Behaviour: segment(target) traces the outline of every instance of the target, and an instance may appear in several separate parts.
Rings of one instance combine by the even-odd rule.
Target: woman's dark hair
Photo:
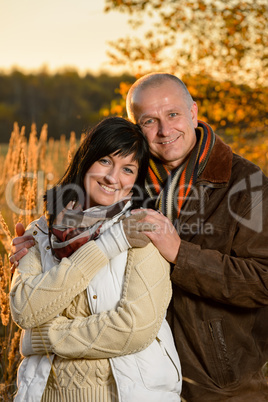
[[[103,120],[90,130],[87,133],[85,138],[75,154],[71,162],[63,176],[59,181],[57,185],[48,191],[45,197],[45,207],[51,217],[54,221],[56,208],[56,203],[59,197],[62,197],[61,204],[63,208],[71,201],[78,201],[80,190],[85,198],[84,179],[85,175],[90,167],[97,161],[103,157],[112,154],[120,155],[124,157],[133,154],[133,159],[138,162],[138,175],[133,190],[133,200],[138,199],[142,202],[142,197],[146,193],[144,192],[145,178],[147,173],[149,160],[149,147],[146,139],[139,126],[125,119],[118,117],[111,117]],[[136,202],[134,207],[138,206]]]

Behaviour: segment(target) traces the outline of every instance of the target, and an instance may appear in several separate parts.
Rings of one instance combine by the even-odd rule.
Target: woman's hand
[[[34,245],[35,243],[34,237],[31,235],[25,235],[25,229],[22,223],[17,223],[16,225],[16,229],[17,237],[16,237],[12,240],[12,244],[11,249],[9,256],[9,260],[11,265],[11,272],[14,273],[16,268],[19,264],[19,260],[28,253],[28,249]]]

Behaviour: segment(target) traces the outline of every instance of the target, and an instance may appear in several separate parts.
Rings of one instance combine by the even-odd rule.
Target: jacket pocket
[[[163,341],[158,338],[156,338],[150,346],[144,350],[135,354],[136,361],[144,386],[148,389],[154,391],[159,391],[180,392],[181,388],[180,367],[177,367],[176,363],[169,353]]]
[[[210,355],[210,359],[212,363],[211,378],[216,382],[219,387],[224,387],[228,384],[233,383],[237,380],[234,373],[230,359],[227,346],[224,335],[223,324],[221,319],[216,319],[208,321],[208,328],[209,336],[212,342],[212,346],[209,351]]]

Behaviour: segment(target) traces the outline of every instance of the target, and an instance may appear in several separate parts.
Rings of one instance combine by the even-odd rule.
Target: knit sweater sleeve
[[[10,306],[13,320],[21,327],[25,329],[36,327],[41,325],[55,317],[67,307],[75,296],[83,291],[99,269],[103,267],[109,260],[96,245],[94,241],[87,243],[79,249],[68,258],[63,258],[59,264],[54,266],[47,272],[42,272],[41,258],[38,244],[29,249],[28,253],[21,259],[19,266],[14,275],[11,286],[10,297]]]
[[[122,298],[117,309],[86,317],[78,317],[72,320],[65,317],[57,317],[50,322],[32,331],[32,348],[34,354],[54,353],[61,357],[70,359],[77,358],[100,359],[134,353],[145,348],[155,339],[165,315],[171,296],[171,283],[169,277],[169,265],[161,256],[154,245],[150,244],[142,249],[131,249],[129,253]]]

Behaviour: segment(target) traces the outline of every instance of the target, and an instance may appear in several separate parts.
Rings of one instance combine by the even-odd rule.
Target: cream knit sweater
[[[38,244],[31,248],[28,253],[21,261],[15,277],[13,278],[10,296],[12,316],[16,323],[25,329],[33,328],[30,354],[56,353],[51,373],[41,402],[75,402],[79,401],[106,402],[117,402],[117,393],[108,358],[136,352],[148,346],[156,336],[163,320],[171,295],[171,287],[169,277],[169,265],[160,255],[156,248],[151,244],[142,249],[129,249],[122,300],[117,310],[90,316],[86,288],[95,273],[108,262],[105,256],[93,242],[89,242],[78,250],[70,258],[65,258],[48,272],[43,273]]]

